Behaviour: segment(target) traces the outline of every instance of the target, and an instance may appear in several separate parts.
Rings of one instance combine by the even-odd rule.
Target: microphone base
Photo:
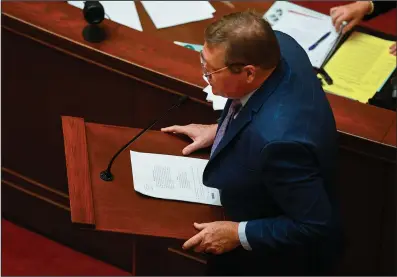
[[[88,25],[84,28],[82,33],[85,40],[92,43],[99,43],[106,39],[106,35],[105,30],[98,25],[97,25],[92,24]]]
[[[102,171],[100,174],[100,178],[104,181],[105,181],[109,182],[113,180],[113,175],[111,174],[112,173],[106,170]]]

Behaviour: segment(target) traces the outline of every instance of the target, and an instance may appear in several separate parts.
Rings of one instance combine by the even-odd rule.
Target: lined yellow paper
[[[350,36],[342,45],[324,68],[326,72],[330,75],[333,80],[333,85],[328,85],[324,82],[323,89],[329,92],[365,103],[376,93],[379,88],[385,81],[396,67],[396,57],[389,53],[389,47],[395,42],[382,39],[366,34],[358,32],[354,32]]]

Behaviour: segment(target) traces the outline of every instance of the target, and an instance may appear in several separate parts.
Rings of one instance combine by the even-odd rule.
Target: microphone
[[[83,30],[82,34],[84,39],[89,42],[94,43],[99,43],[106,39],[106,32],[99,24],[104,20],[105,16],[105,11],[103,5],[98,1],[85,1],[84,3],[83,14],[84,18],[88,24]]]
[[[180,97],[178,101],[172,106],[159,118],[155,120],[147,127],[134,137],[125,145],[113,156],[108,165],[107,169],[101,172],[100,174],[100,178],[105,181],[111,181],[115,178],[113,178],[113,174],[111,172],[111,168],[114,161],[120,153],[124,151],[128,146],[136,140],[144,133],[151,128],[159,121],[165,117],[169,112],[175,108],[177,108],[185,102],[189,97],[185,95]]]

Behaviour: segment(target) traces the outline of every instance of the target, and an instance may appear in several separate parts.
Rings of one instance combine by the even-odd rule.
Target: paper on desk
[[[203,159],[146,153],[130,151],[133,178],[135,190],[145,195],[157,198],[190,202],[221,206],[220,199],[219,190],[204,186],[202,182],[202,178],[205,167],[208,161]]]
[[[104,6],[105,13],[110,20],[134,29],[139,31],[143,31],[141,23],[136,8],[134,1],[98,1]],[[84,1],[68,1],[68,3],[83,10],[84,6]]]
[[[321,19],[325,19],[329,18],[329,16],[307,8],[303,7],[287,1],[277,1],[273,3],[273,4],[263,16],[272,26],[284,21],[288,21],[289,19],[290,12],[309,16],[313,18]]]
[[[176,41],[174,41],[174,44],[176,44],[184,47],[198,52],[202,51],[203,47],[203,45],[188,43]]]
[[[207,93],[207,95],[206,99],[208,102],[212,102],[214,111],[215,110],[223,110],[225,106],[228,99],[224,97],[212,94],[212,88],[211,86],[207,86],[203,91]]]
[[[323,87],[326,91],[346,97],[357,100],[363,103],[367,103],[370,98],[374,96],[378,89],[384,82],[396,67],[396,61],[394,56],[389,53],[389,48],[394,42],[382,39],[366,34],[358,32],[354,32],[342,45],[330,60],[325,67],[325,71],[330,75],[333,80],[333,85],[324,85]]]
[[[332,48],[338,36],[338,34],[332,24],[331,17],[314,11],[288,2],[278,1],[265,13],[264,18],[268,20],[272,25],[273,30],[280,31],[289,35],[295,39],[302,47],[306,52],[310,60],[313,67],[320,68],[323,62]],[[313,50],[309,51],[308,48],[321,38],[325,34],[329,32],[332,33]]]
[[[155,26],[159,29],[178,25],[213,18],[212,14],[216,11],[208,1],[142,1],[141,0],[142,4],[152,20]]]

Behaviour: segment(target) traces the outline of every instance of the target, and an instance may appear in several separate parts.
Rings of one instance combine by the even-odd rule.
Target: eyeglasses
[[[245,66],[248,64],[240,63],[233,63],[225,66],[219,69],[217,69],[211,72],[207,72],[205,67],[206,63],[205,59],[204,59],[202,51],[200,51],[200,60],[202,68],[203,74],[206,78],[207,78],[212,75],[212,74],[217,73],[226,69],[230,67],[231,66]]]

